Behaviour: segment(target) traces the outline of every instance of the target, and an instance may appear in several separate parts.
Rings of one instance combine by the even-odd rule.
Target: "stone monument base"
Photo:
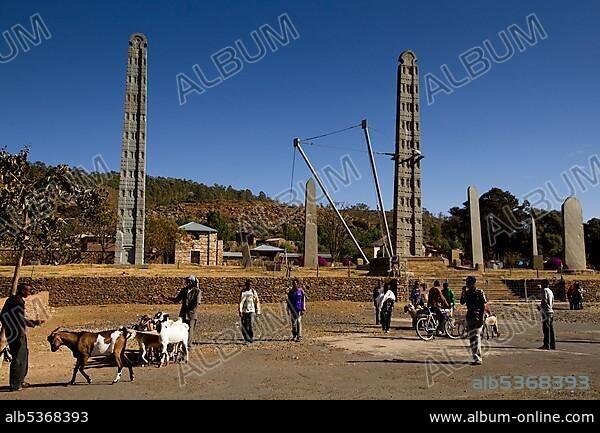
[[[589,269],[572,269],[574,270],[569,269],[565,270],[563,269],[562,273],[566,275],[587,275],[594,274],[596,271]]]
[[[543,270],[544,268],[544,263],[543,256],[541,255],[536,255],[534,256],[533,257],[533,269],[536,270]]]

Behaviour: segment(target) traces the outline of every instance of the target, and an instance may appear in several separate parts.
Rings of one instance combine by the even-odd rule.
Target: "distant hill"
[[[302,242],[304,226],[304,206],[291,206],[271,199],[262,191],[256,195],[248,189],[238,190],[231,186],[217,185],[211,186],[190,180],[162,177],[146,176],[146,203],[148,219],[173,221],[179,225],[192,221],[214,226],[225,240],[234,239],[237,232],[251,228],[260,237],[283,237],[298,242]],[[358,203],[343,211],[348,223],[352,226],[361,244],[367,246],[381,236],[378,213],[364,204]],[[89,173],[75,168],[73,171],[76,178],[87,185],[102,185],[109,190],[114,200],[118,197],[119,181],[119,172],[110,172],[105,174]],[[441,225],[441,218],[425,213],[425,225]],[[42,163],[36,163],[33,168],[42,172],[50,167]],[[325,243],[324,230],[319,230],[319,241]],[[428,230],[425,230],[425,239],[429,241]],[[392,213],[388,212],[388,222]]]
[[[157,206],[174,205],[182,203],[200,203],[217,200],[224,201],[250,202],[257,201],[271,201],[263,191],[259,192],[257,196],[250,189],[240,190],[234,189],[233,187],[215,184],[211,186],[191,180],[166,177],[146,176],[146,202],[148,209]],[[103,185],[110,190],[118,191],[120,181],[118,172],[100,173],[95,172],[89,173],[77,168],[71,168],[76,179],[83,180],[87,184],[94,184]],[[41,162],[35,162],[33,166],[33,175],[40,175],[51,167]]]

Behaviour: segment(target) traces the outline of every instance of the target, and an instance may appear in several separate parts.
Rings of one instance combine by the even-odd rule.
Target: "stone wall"
[[[142,304],[154,304],[158,293],[173,297],[183,285],[183,279],[179,277],[66,277],[62,278],[37,278],[32,281],[22,277],[21,282],[30,282],[38,289],[49,291],[49,302],[51,306],[64,306],[137,303]],[[203,302],[211,304],[230,304],[239,302],[239,295],[246,279],[251,280],[263,302],[276,302],[283,300],[291,284],[288,279],[276,277],[205,277],[199,278],[203,293]],[[372,290],[378,278],[360,277],[348,278],[328,277],[314,278],[302,278],[309,301],[318,301],[339,300],[359,302],[370,302]],[[579,280],[585,290],[584,302],[600,302],[600,280]],[[10,288],[10,278],[0,276],[0,296],[7,296]]]
[[[47,290],[50,295],[50,306],[63,306],[134,303],[145,304],[155,304],[158,293],[173,297],[184,283],[181,277],[104,277],[90,278],[84,277],[66,277],[62,278],[39,278],[32,281],[22,277],[21,282],[30,282],[38,289]],[[237,303],[246,278],[251,280],[262,302],[277,302],[284,299],[292,283],[284,278],[257,277],[253,278],[237,277],[206,277],[199,279],[203,294],[203,303],[216,304],[228,304]],[[361,302],[371,301],[372,288],[376,285],[377,278],[302,278],[309,301],[338,300]],[[9,292],[10,278],[0,277],[0,296],[6,296]]]
[[[217,240],[216,249],[217,247],[217,258],[216,258],[218,267],[223,265],[223,255],[224,247],[223,240]]]

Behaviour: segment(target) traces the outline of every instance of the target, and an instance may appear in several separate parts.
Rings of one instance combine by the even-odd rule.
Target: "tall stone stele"
[[[139,265],[144,263],[145,186],[146,167],[147,77],[147,39],[142,33],[134,33],[129,40],[128,59],[126,81],[124,120],[122,143],[120,183],[118,205],[118,216],[115,252],[115,264],[132,264]]]
[[[533,264],[532,268],[535,270],[543,270],[544,263],[543,260],[543,256],[539,255],[537,237],[537,232],[535,216],[531,214],[531,224],[532,246],[532,264]]]
[[[423,247],[421,175],[420,109],[419,75],[416,55],[412,50],[406,50],[400,56],[397,77],[397,103],[395,163],[393,220],[392,233],[392,245],[397,255],[403,257],[424,255]]]
[[[562,206],[563,238],[564,257],[566,266],[570,270],[584,270],[587,268],[586,264],[585,241],[584,237],[583,216],[582,206],[577,198],[573,197],[569,197],[565,201]]]
[[[318,268],[318,239],[316,189],[315,181],[311,177],[306,185],[305,210],[305,222],[304,245],[304,267],[309,268]]]
[[[249,245],[247,242],[243,242],[242,245],[242,266],[245,268],[251,268],[252,266],[252,259]]]
[[[468,186],[468,198],[470,222],[471,240],[471,247],[473,266],[482,269],[484,265],[481,224],[480,216],[479,197],[477,189],[475,186]]]

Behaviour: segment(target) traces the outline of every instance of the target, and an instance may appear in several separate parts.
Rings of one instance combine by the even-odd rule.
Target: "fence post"
[[[525,299],[527,302],[528,297],[527,284],[527,279],[524,279],[524,287]]]

